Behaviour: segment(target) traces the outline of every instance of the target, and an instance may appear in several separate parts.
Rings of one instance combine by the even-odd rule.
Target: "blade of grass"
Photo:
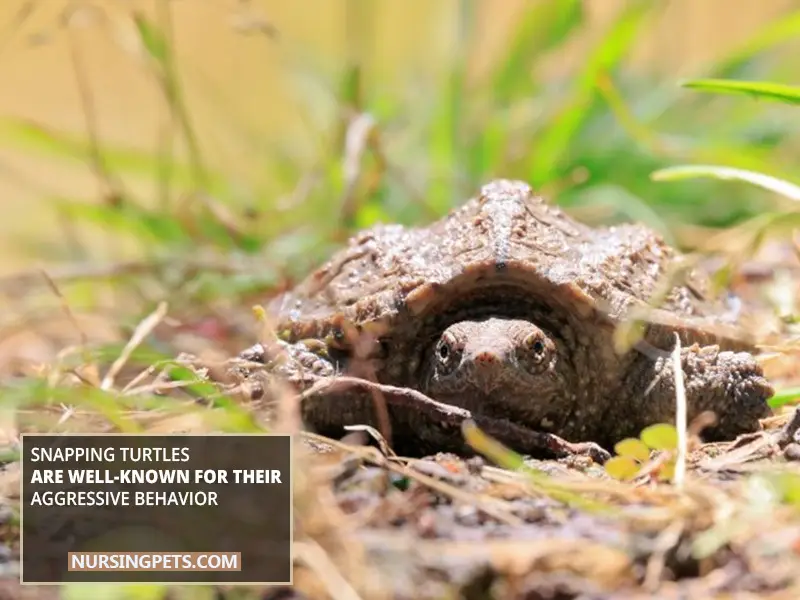
[[[156,76],[169,107],[180,128],[188,147],[194,187],[207,189],[208,184],[205,166],[196,133],[192,124],[179,79],[171,41],[172,23],[171,2],[158,2],[160,24],[153,23],[141,13],[134,14],[133,18],[136,31],[143,46],[154,64]]]
[[[534,187],[541,187],[554,176],[556,167],[562,159],[573,137],[585,122],[589,107],[597,95],[597,81],[601,74],[609,72],[615,68],[626,55],[656,3],[638,1],[627,4],[599,43],[590,54],[583,70],[578,76],[569,97],[550,125],[541,132],[536,150],[531,156],[528,167],[529,179]]]
[[[785,388],[777,391],[768,401],[769,406],[774,409],[786,405],[791,404],[800,398],[800,387],[793,387],[789,388]]]
[[[712,178],[722,180],[734,180],[743,181],[770,191],[796,201],[800,201],[800,187],[787,181],[756,172],[722,166],[706,165],[685,165],[665,168],[656,171],[651,174],[651,178],[656,181],[675,181],[693,178]]]
[[[620,90],[610,77],[603,75],[598,80],[598,88],[619,124],[632,140],[648,151],[655,155],[683,162],[724,162],[728,166],[753,171],[763,171],[770,168],[775,169],[773,149],[754,148],[752,144],[732,143],[728,140],[722,141],[710,135],[706,140],[672,135],[668,137],[650,127],[635,114],[632,106],[627,103]]]
[[[681,87],[707,92],[725,94],[743,94],[751,96],[757,99],[763,99],[792,104],[800,104],[800,87],[762,81],[741,81],[722,79],[698,79],[681,82]]]
[[[474,422],[465,421],[462,427],[462,434],[469,445],[502,468],[523,473],[528,477],[532,485],[558,501],[593,512],[600,512],[611,513],[615,510],[609,505],[599,501],[579,495],[561,486],[543,471],[533,468],[526,464],[523,457],[500,442],[484,433]]]
[[[193,239],[183,228],[180,222],[170,215],[157,211],[152,211],[130,202],[124,202],[118,205],[98,205],[79,200],[59,198],[49,200],[61,214],[96,225],[105,229],[130,234],[135,239],[144,243],[148,240],[168,246],[179,246],[189,244]]]
[[[569,37],[584,21],[583,1],[579,0],[562,0],[558,2],[537,2],[519,15],[519,21],[511,36],[511,40],[504,53],[497,62],[489,84],[496,102],[503,102],[520,95],[529,95],[531,87],[536,85],[536,81],[529,76],[531,68],[538,58],[565,42]]]
[[[452,206],[459,193],[463,170],[466,165],[463,154],[464,119],[465,104],[464,100],[469,44],[474,29],[476,8],[474,0],[461,0],[458,4],[456,19],[456,37],[451,56],[447,75],[443,79],[443,88],[440,93],[441,100],[434,115],[433,126],[430,136],[430,157],[432,168],[432,175],[427,196],[427,203],[431,210],[440,215]]]
[[[762,55],[767,51],[780,44],[797,39],[800,34],[800,10],[787,15],[781,15],[764,27],[760,29],[752,36],[736,47],[714,65],[703,70],[714,78],[724,79],[733,77],[745,64]]]
[[[0,120],[0,138],[18,149],[30,151],[43,156],[73,161],[78,157],[88,155],[90,151],[89,141],[50,129],[42,125],[22,119],[5,118]],[[158,157],[151,152],[116,146],[104,140],[103,145],[103,153],[106,166],[117,173],[150,178],[159,171]],[[181,185],[188,185],[193,181],[192,166],[177,162],[171,164],[173,180]],[[223,173],[207,173],[209,188],[215,195],[224,193],[227,183]]]
[[[509,139],[513,130],[510,124],[509,108],[519,101],[526,101],[541,90],[546,81],[538,77],[535,68],[539,60],[549,52],[560,47],[577,31],[584,22],[583,3],[578,0],[566,0],[562,2],[539,2],[517,13],[519,24],[510,32],[511,40],[504,52],[493,64],[486,78],[471,90],[483,100],[484,104],[477,115],[472,116],[473,121],[481,123],[473,139],[466,138],[462,151],[469,189],[476,189],[480,183],[497,174],[507,172],[505,163]]]
[[[119,403],[119,399],[117,395],[93,387],[83,386],[79,388],[57,387],[50,387],[45,380],[31,380],[18,387],[6,390],[4,395],[7,401],[18,406],[28,408],[40,405],[47,405],[52,406],[60,404],[67,406],[93,411],[102,416],[120,432],[125,433],[141,433],[141,427],[126,415]]]

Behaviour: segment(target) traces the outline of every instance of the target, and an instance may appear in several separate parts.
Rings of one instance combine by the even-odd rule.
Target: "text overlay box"
[[[291,437],[284,435],[54,435],[22,434],[22,583],[100,582],[221,583],[290,583],[292,522]]]

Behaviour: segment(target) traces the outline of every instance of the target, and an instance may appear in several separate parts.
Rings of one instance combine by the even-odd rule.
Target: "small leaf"
[[[723,79],[699,79],[686,81],[680,84],[684,87],[713,93],[736,94],[743,94],[750,95],[758,99],[766,99],[791,104],[800,104],[800,87],[768,82],[740,81]]]
[[[787,388],[777,391],[775,395],[771,397],[768,401],[769,406],[774,409],[785,405],[792,404],[800,398],[800,387],[796,387],[792,388]]]
[[[659,481],[670,481],[674,478],[675,472],[675,461],[669,461],[661,466],[658,472],[657,477]]]
[[[640,466],[634,459],[628,456],[615,456],[608,460],[604,466],[605,471],[613,478],[624,481],[631,479],[638,473]]]
[[[778,477],[779,486],[782,493],[782,501],[789,504],[800,506],[800,475],[786,472],[788,473],[781,473]]]
[[[614,448],[615,452],[618,456],[623,456],[632,458],[640,462],[644,462],[648,460],[650,455],[650,450],[639,438],[627,438],[617,443]]]
[[[641,440],[650,448],[656,450],[668,450],[677,448],[678,436],[676,428],[670,424],[662,423],[650,426],[644,429],[641,433]]]
[[[401,476],[396,474],[390,473],[390,481],[392,486],[400,491],[404,492],[408,490],[411,481],[409,477],[405,476]]]

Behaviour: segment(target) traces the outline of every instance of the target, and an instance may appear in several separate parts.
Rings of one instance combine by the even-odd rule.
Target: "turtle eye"
[[[545,339],[540,334],[531,334],[526,338],[525,343],[531,354],[531,358],[537,363],[542,362],[546,357],[548,349],[548,345]]]
[[[441,340],[438,345],[437,350],[437,355],[441,361],[446,362],[450,356],[451,352],[450,346],[445,340]]]
[[[457,341],[453,336],[448,333],[442,334],[442,336],[436,346],[435,351],[436,358],[441,365],[451,366],[449,365],[454,362],[453,359],[458,352]]]

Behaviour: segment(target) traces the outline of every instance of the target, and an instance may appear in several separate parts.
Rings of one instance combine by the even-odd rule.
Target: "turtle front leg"
[[[716,423],[701,433],[706,441],[730,440],[741,434],[756,431],[759,427],[759,420],[770,415],[771,411],[766,401],[774,394],[774,389],[764,376],[763,370],[751,354],[743,352],[721,351],[718,346],[700,346],[696,344],[681,349],[681,364],[683,372],[689,422],[704,411],[712,411],[716,416]],[[673,423],[675,419],[676,396],[673,360],[670,352],[653,349],[641,350],[630,368],[618,400],[621,414],[611,432],[615,439],[638,434],[641,429],[651,424],[663,422]]]
[[[316,378],[334,375],[336,371],[335,364],[326,354],[323,344],[315,341],[290,343],[281,340],[277,340],[269,346],[258,343],[243,351],[238,355],[241,360],[265,365],[270,373],[284,378],[294,385],[304,387],[303,382],[312,383]]]
[[[383,385],[347,375],[347,361],[331,359],[324,344],[313,341],[289,343],[277,340],[271,348],[259,343],[240,353],[239,359],[266,366],[260,373],[268,378],[277,377],[290,385],[299,394],[300,414],[304,424],[312,430],[328,437],[337,438],[345,434],[345,427],[355,425],[370,425],[391,439],[387,440],[397,452],[415,454],[420,452],[457,451],[454,441],[460,441],[460,423],[470,416],[469,412],[431,401],[413,390]],[[250,379],[257,372],[252,369],[240,369],[240,373]],[[265,384],[255,386],[262,394]]]

